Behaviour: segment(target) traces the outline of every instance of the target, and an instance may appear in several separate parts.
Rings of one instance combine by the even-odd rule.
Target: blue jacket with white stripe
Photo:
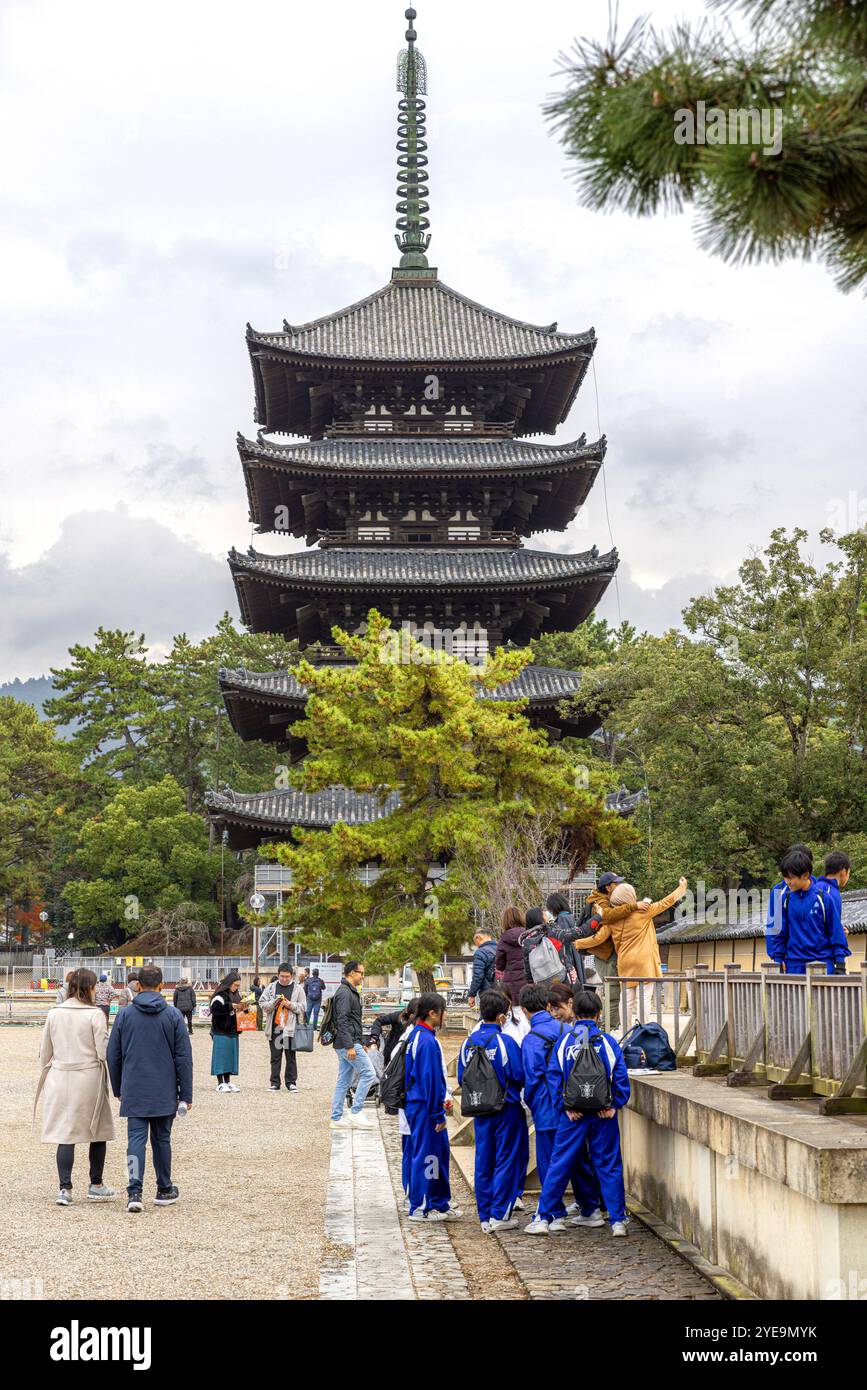
[[[533,1014],[530,1020],[531,1030],[524,1038],[521,1045],[522,1062],[524,1073],[524,1098],[532,1113],[535,1126],[539,1130],[556,1129],[560,1118],[559,1094],[552,1089],[547,1067],[555,1046],[566,1032],[564,1025],[545,1010]]]
[[[435,1031],[423,1024],[416,1024],[408,1038],[405,1049],[406,1109],[416,1105],[423,1106],[428,1116],[435,1125],[445,1123],[445,1102],[447,1092],[442,1053]]]

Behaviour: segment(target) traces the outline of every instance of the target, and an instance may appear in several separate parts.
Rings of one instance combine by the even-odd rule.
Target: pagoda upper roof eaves
[[[515,548],[475,547],[466,550],[431,546],[401,548],[338,546],[274,556],[251,550],[245,555],[233,549],[228,556],[233,575],[246,573],[273,582],[313,588],[354,586],[365,590],[427,587],[515,589],[614,574],[618,561],[616,549],[601,555],[596,548],[573,554]]]
[[[327,359],[362,362],[428,363],[444,365],[451,363],[536,361],[559,356],[592,355],[596,341],[594,329],[578,334],[560,333],[555,323],[543,327],[505,316],[464,296],[438,280],[419,283],[392,281],[367,297],[339,311],[299,326],[285,322],[281,332],[259,333],[248,325],[247,338],[251,353],[261,349],[302,359]]]
[[[492,474],[506,471],[539,474],[602,463],[607,447],[606,436],[587,444],[585,434],[575,441],[559,444],[539,444],[511,438],[482,438],[457,435],[451,438],[391,438],[375,435],[370,438],[334,437],[296,443],[273,444],[261,439],[254,442],[239,433],[236,440],[242,461],[258,461],[309,473],[334,472],[343,476],[357,472],[391,475],[441,473],[460,475]]]

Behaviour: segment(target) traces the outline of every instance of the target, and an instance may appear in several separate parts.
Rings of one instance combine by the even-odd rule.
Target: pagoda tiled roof
[[[514,319],[477,303],[436,279],[422,284],[392,280],[378,291],[346,308],[302,325],[285,324],[281,332],[261,333],[249,328],[247,337],[252,348],[273,349],[302,357],[385,362],[447,362],[536,360],[558,354],[591,353],[595,344],[594,329],[578,334],[558,333],[556,323],[540,326]]]
[[[581,686],[582,673],[563,669],[531,665],[527,667],[513,680],[493,690],[478,686],[477,697],[482,700],[505,701],[527,699],[533,702],[556,702],[574,696]],[[243,668],[219,670],[220,688],[243,691],[265,699],[304,704],[310,693],[292,670],[280,670],[268,672],[252,672]]]
[[[395,474],[440,473],[468,474],[516,470],[541,471],[566,468],[571,464],[597,464],[604,459],[607,443],[605,436],[588,444],[585,435],[569,443],[546,445],[508,438],[489,439],[459,436],[441,439],[411,439],[374,436],[369,439],[336,437],[288,444],[273,444],[263,440],[251,441],[239,434],[238,445],[242,457],[267,460],[309,471],[364,472]]]
[[[517,587],[593,577],[615,571],[618,562],[615,549],[601,556],[596,547],[573,555],[537,550],[475,547],[465,550],[431,546],[390,548],[340,546],[272,556],[251,551],[244,555],[233,549],[228,556],[233,573],[247,573],[264,578],[314,586],[347,585],[364,588],[436,586]]]
[[[208,814],[213,819],[222,819],[261,830],[263,841],[271,834],[278,839],[287,838],[292,827],[328,829],[337,822],[357,825],[370,824],[384,818],[399,808],[400,798],[395,792],[381,800],[373,793],[359,793],[341,786],[333,786],[317,792],[306,792],[292,787],[251,794],[239,793],[227,788],[220,791],[209,791],[205,798]],[[620,810],[618,804],[611,804],[609,809]]]

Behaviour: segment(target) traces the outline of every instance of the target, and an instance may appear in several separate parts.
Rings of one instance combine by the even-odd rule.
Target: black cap
[[[617,875],[612,872],[606,872],[601,875],[597,881],[596,888],[603,889],[612,884],[619,884],[625,881],[623,877]]]

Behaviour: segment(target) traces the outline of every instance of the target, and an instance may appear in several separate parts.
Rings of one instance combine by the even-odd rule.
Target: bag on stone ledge
[[[627,1068],[645,1067],[661,1071],[673,1071],[677,1069],[676,1057],[671,1045],[666,1031],[659,1023],[637,1023],[621,1039],[621,1048]],[[630,1060],[643,1055],[644,1060]]]

